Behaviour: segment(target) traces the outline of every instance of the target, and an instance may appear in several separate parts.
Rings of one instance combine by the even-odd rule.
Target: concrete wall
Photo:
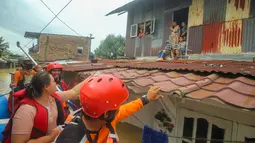
[[[40,61],[54,61],[58,59],[73,59],[78,60],[87,61],[89,56],[90,43],[91,41],[89,38],[85,37],[72,36],[58,35],[45,34],[41,34],[40,36],[38,46],[39,44],[39,53],[31,53],[32,57],[37,60]],[[77,47],[82,47],[83,51],[82,55],[78,55],[77,52]]]

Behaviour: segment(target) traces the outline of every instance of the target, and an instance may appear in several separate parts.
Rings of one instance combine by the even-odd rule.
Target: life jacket
[[[28,104],[35,107],[36,109],[36,114],[34,120],[34,125],[31,134],[30,138],[32,139],[36,139],[38,138],[46,135],[48,127],[48,112],[46,108],[34,100],[26,96],[27,95],[26,88],[15,93],[14,96],[17,99],[15,103],[14,109],[15,109],[13,114],[12,114],[10,119],[6,126],[4,131],[2,133],[4,137],[3,138],[3,143],[11,143],[12,123],[15,113],[21,105],[26,104]],[[60,98],[55,92],[53,95],[52,93],[52,97],[54,97],[56,102],[58,112],[57,125],[61,125],[64,124],[65,118],[66,117],[64,109],[62,105],[63,101]]]
[[[81,109],[77,110],[73,113],[73,116],[70,115],[67,119],[65,123],[66,125],[64,128],[64,129],[60,134],[55,140],[54,143],[86,143],[86,141],[89,141],[91,143],[97,143],[97,139],[100,134],[97,134],[95,138],[96,139],[92,141],[90,134],[91,131],[87,130],[86,126],[83,123],[81,117]],[[111,131],[110,132],[108,135],[108,137],[106,143],[118,143],[118,137],[113,128],[110,122],[106,124],[107,128]],[[100,131],[96,132],[99,133],[99,132]]]
[[[63,80],[61,80],[61,84],[58,86],[57,84],[57,90],[60,91],[67,91],[68,90],[68,86],[66,84]]]

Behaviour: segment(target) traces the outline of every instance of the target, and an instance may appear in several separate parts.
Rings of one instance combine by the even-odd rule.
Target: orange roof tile
[[[173,71],[171,72],[165,72],[158,70],[140,70],[136,69],[116,68],[109,69],[101,70],[99,71],[102,73],[112,74],[122,79],[126,83],[128,87],[132,92],[139,93],[146,93],[150,86],[157,86],[161,87],[161,93],[164,95],[173,95],[173,94],[188,98],[203,100],[209,98],[215,99],[216,97],[219,101],[236,106],[242,108],[253,110],[255,109],[255,80],[253,80],[243,76],[227,77],[214,73],[215,74],[202,75],[191,73],[181,73]],[[88,76],[86,75],[91,72],[86,71],[84,72],[80,72],[79,75],[84,78]]]

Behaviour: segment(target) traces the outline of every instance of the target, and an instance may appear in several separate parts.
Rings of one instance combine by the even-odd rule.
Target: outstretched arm
[[[65,101],[70,100],[75,100],[79,99],[79,96],[80,90],[83,85],[87,80],[93,76],[95,76],[94,72],[93,74],[92,74],[87,78],[83,81],[71,89],[66,91],[60,91],[56,92],[60,97],[61,99]]]
[[[121,122],[120,121],[125,119],[134,113],[138,111],[145,105],[150,102],[158,100],[158,99],[164,97],[160,95],[158,95],[158,93],[160,90],[160,88],[158,87],[151,87],[147,94],[147,96],[144,96],[138,99],[123,105],[120,107],[118,112],[115,118],[116,123],[117,122]]]

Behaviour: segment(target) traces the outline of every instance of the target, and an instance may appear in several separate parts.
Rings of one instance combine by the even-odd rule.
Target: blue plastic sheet
[[[155,130],[146,125],[145,125],[143,130],[142,139],[142,143],[168,143],[168,135],[166,134]]]
[[[5,96],[1,96],[0,94],[0,119],[5,119],[9,118],[8,105],[8,101],[6,97]]]

